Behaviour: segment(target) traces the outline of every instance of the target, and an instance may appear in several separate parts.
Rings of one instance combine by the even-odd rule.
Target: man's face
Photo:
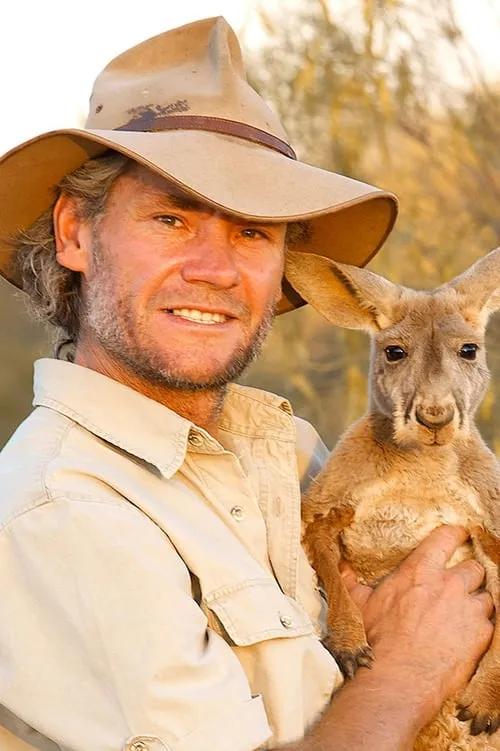
[[[100,347],[114,362],[155,385],[187,389],[218,388],[238,376],[258,352],[271,324],[274,308],[280,297],[286,226],[282,224],[255,224],[217,213],[210,208],[194,201],[171,184],[142,167],[118,178],[111,191],[104,216],[92,232],[92,252],[88,253],[82,289],[85,309],[80,340],[93,348]]]

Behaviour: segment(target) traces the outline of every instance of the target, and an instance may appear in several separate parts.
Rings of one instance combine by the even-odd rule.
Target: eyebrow
[[[219,211],[216,207],[213,207],[187,195],[175,194],[167,192],[148,191],[149,197],[155,210],[164,211],[170,208],[187,211],[192,211],[214,213],[219,213],[225,216],[232,216]],[[235,223],[248,226],[273,226],[276,222],[262,221],[254,219],[250,220],[239,217],[233,217]]]
[[[212,208],[193,198],[175,195],[167,193],[169,194],[165,194],[164,200],[170,205],[180,210],[210,211],[212,211]]]
[[[163,209],[167,207],[175,208],[181,210],[208,211],[214,211],[211,207],[202,203],[202,202],[188,196],[176,195],[168,192],[162,193],[153,193],[149,192],[149,198],[154,207],[158,207],[158,209]]]

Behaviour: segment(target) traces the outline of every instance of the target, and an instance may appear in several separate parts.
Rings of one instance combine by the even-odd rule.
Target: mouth
[[[432,429],[419,425],[417,433],[422,444],[429,446],[443,446],[452,441],[455,433],[454,427],[450,424],[440,429]]]
[[[171,316],[176,317],[182,320],[204,325],[214,325],[227,323],[230,319],[231,321],[235,317],[225,313],[213,311],[205,311],[193,308],[173,308],[164,310]]]

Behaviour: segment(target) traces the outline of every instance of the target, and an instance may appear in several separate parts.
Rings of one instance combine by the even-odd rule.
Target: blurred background
[[[38,133],[55,128],[82,125],[94,77],[114,55],[149,36],[199,18],[222,14],[236,28],[243,44],[251,82],[278,111],[302,160],[370,182],[398,193],[402,211],[395,232],[369,267],[397,282],[420,288],[434,287],[458,273],[500,242],[500,0],[205,0],[183,0],[182,8],[171,0],[145,0],[127,9],[121,0],[88,0],[68,13],[66,0],[31,1],[2,9],[0,152]],[[367,402],[368,339],[361,333],[334,329],[307,307],[279,318],[261,359],[245,375],[244,382],[288,396],[298,414],[312,421],[330,447],[347,425],[363,413]],[[0,279],[0,447],[31,408],[32,360],[51,352],[47,333],[28,320],[21,297]],[[492,386],[479,411],[480,429],[492,448],[500,453],[500,315],[490,322],[488,341]]]

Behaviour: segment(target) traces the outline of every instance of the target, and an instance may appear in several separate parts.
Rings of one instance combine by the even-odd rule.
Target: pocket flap
[[[212,592],[204,598],[204,605],[216,615],[225,632],[236,645],[245,646],[269,639],[278,638],[289,638],[314,633],[313,626],[309,618],[297,602],[283,594],[274,581],[258,579]]]

